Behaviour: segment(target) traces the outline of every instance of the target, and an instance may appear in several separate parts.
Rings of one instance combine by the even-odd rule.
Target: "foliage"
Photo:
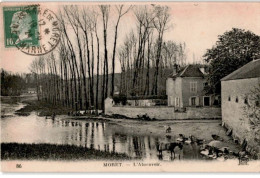
[[[51,104],[44,101],[32,100],[33,101],[28,100],[30,101],[22,101],[27,105],[22,108],[16,111],[15,112],[16,115],[21,115],[25,116],[30,115],[31,112],[36,111],[37,111],[38,115],[41,116],[50,116],[54,113],[58,115],[62,114],[66,114],[70,111],[74,111],[69,108],[61,105],[62,104]]]
[[[1,159],[4,160],[100,160],[104,159],[113,160],[130,160],[131,158],[124,154],[112,152],[101,151],[88,148],[80,146],[70,145],[45,144],[29,144],[9,143],[1,143]]]
[[[16,96],[20,95],[23,89],[25,89],[25,81],[23,77],[18,74],[13,74],[6,71],[2,69],[1,72],[1,95],[4,96]]]
[[[115,96],[114,95],[113,99],[115,103],[116,104],[120,104],[121,102],[122,105],[126,105],[126,103],[127,99],[125,95],[119,94],[121,95]]]
[[[260,57],[260,36],[259,36],[249,31],[242,30],[244,29],[233,28],[231,31],[226,32],[222,35],[219,36],[215,46],[208,50],[204,56],[206,62],[210,63],[210,69],[209,78],[210,88],[212,92],[219,93],[221,92],[220,81],[221,79],[252,60]]]
[[[255,141],[257,141],[260,145],[260,83],[259,86],[254,88],[249,94],[245,97],[246,105],[244,109],[245,113],[249,119],[249,123],[253,132],[253,133],[255,137]]]

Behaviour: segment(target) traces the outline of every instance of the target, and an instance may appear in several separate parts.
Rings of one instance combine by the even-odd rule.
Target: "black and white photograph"
[[[1,167],[3,172],[260,172],[260,9],[260,2],[68,2],[1,2],[0,14],[1,104]]]

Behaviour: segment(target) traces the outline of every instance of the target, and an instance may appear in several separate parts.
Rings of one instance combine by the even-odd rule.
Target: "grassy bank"
[[[4,160],[18,160],[16,159],[23,160],[105,160],[128,160],[131,158],[127,156],[128,155],[115,153],[100,151],[92,149],[70,145],[43,144],[28,144],[8,143],[1,143],[1,159]]]
[[[28,100],[24,101],[21,101],[26,104],[26,106],[20,109],[15,112],[18,115],[28,115],[33,111],[35,111],[39,113],[39,116],[50,116],[54,113],[57,115],[66,114],[72,109],[65,107],[61,105],[53,105],[42,101],[34,100]]]
[[[69,108],[65,107],[59,104],[54,105],[47,103],[43,101],[38,101],[37,99],[29,100],[28,99],[26,100],[20,101],[25,104],[26,104],[26,106],[16,111],[15,114],[23,116],[27,116],[31,114],[30,113],[34,111],[37,112],[39,116],[50,116],[54,113],[57,115],[67,115],[69,111],[76,111]],[[156,121],[156,119],[154,118],[149,118],[148,116],[144,115],[140,116],[137,118],[132,118],[122,115],[116,114],[112,114],[114,115],[103,115],[104,118],[123,119],[129,119],[143,121]],[[93,117],[97,115],[88,114],[83,116],[85,116]]]

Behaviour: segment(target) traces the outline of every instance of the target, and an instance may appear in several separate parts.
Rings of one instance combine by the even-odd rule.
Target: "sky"
[[[191,2],[168,2],[159,4],[168,5],[170,8],[171,21],[170,22],[171,28],[166,31],[164,36],[164,40],[172,40],[178,43],[186,43],[187,62],[193,62],[195,56],[195,61],[201,61],[207,49],[210,49],[216,42],[219,35],[234,28],[239,28],[249,30],[258,35],[260,35],[260,3],[250,3],[242,2],[238,3],[230,2],[222,3],[224,2],[201,2],[197,3]],[[1,67],[12,72],[29,72],[30,63],[37,57],[25,54],[15,48],[5,48],[3,45],[3,40],[4,34],[2,27],[1,31],[0,41],[1,53],[0,55],[1,59]],[[136,25],[136,22],[133,13],[130,12],[122,18],[119,28],[118,45],[122,43],[126,34]],[[61,4],[53,3],[45,3],[44,6],[48,6],[48,8],[56,12]],[[112,29],[113,26],[113,19],[116,15],[114,11],[111,11],[111,23],[109,24]],[[113,43],[113,35],[108,35],[109,47]],[[116,61],[116,72],[120,72],[120,66],[119,61]],[[0,26],[3,27],[3,22],[0,22]],[[137,4],[145,4],[143,3],[134,3]],[[86,2],[85,5],[89,5]],[[133,4],[132,2],[127,4]]]

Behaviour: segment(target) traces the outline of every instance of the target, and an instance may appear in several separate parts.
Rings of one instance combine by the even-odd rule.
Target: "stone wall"
[[[245,112],[244,113],[245,101],[246,95],[255,87],[257,87],[260,82],[260,78],[253,78],[249,79],[242,79],[238,80],[222,81],[221,83],[222,91],[221,95],[222,109],[222,119],[225,124],[226,127],[232,129],[233,133],[233,137],[239,139],[241,143],[242,143],[244,139],[246,139],[250,148],[248,149],[253,149],[258,152],[260,153],[260,146],[255,140],[252,129],[251,129],[249,124],[249,120]]]
[[[142,115],[146,114],[151,118],[155,118],[160,120],[181,119],[216,119],[216,118],[220,119],[221,117],[221,108],[215,107],[202,107],[196,108],[188,107],[185,112],[178,112],[174,111],[174,107],[166,107],[168,106],[160,107],[140,107],[120,106],[113,106],[113,105],[110,100],[106,100],[105,109],[105,114],[109,115],[116,114],[124,115],[128,117],[135,118],[137,118],[137,115]]]

